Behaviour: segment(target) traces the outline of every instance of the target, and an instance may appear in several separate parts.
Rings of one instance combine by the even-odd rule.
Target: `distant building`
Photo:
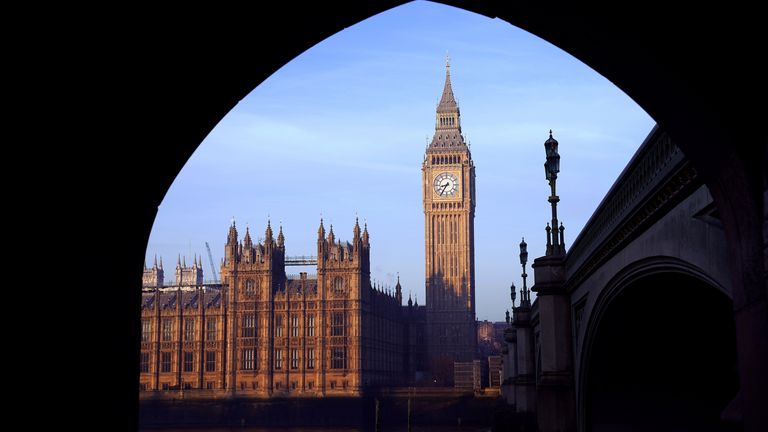
[[[480,359],[467,362],[454,362],[454,387],[458,389],[476,391],[481,389],[481,374],[482,372]]]
[[[494,326],[492,322],[485,320],[477,322],[477,334],[478,344],[492,344],[494,339]]]
[[[143,391],[212,390],[259,397],[288,396],[359,395],[367,387],[414,384],[423,377],[426,366],[426,309],[409,300],[406,306],[402,305],[402,288],[399,282],[391,293],[370,283],[370,247],[368,231],[355,224],[352,243],[337,240],[331,226],[327,237],[321,220],[317,243],[317,276],[300,273],[298,277],[286,276],[285,240],[281,227],[276,240],[268,223],[264,243],[253,243],[248,230],[241,242],[234,223],[230,226],[221,271],[222,285],[203,285],[202,258],[189,267],[180,257],[176,270],[176,285],[163,286],[162,262],[145,271],[143,282],[140,387]]]
[[[488,357],[489,384],[489,387],[494,388],[500,388],[501,384],[502,366],[502,355],[492,355]]]
[[[477,336],[478,352],[481,358],[483,359],[491,355],[496,355],[500,353],[503,342],[503,332],[507,325],[505,322],[492,322],[485,320],[477,322]]]

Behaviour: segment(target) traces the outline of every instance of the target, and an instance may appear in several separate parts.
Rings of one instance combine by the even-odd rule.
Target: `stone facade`
[[[203,285],[201,259],[188,268],[180,258],[177,268],[177,285],[161,288],[155,278],[146,277],[142,305],[142,333],[139,388],[144,391],[207,390],[258,397],[291,396],[359,395],[369,387],[413,384],[424,367],[425,310],[409,300],[407,306],[402,305],[402,289],[399,280],[393,292],[373,285],[370,280],[370,247],[368,230],[355,223],[352,243],[337,240],[331,226],[327,236],[322,221],[318,230],[316,278],[301,272],[297,279],[286,276],[285,240],[281,227],[276,239],[268,223],[263,243],[253,243],[248,228],[241,242],[234,221],[229,229],[221,273],[222,285]]]
[[[453,382],[453,361],[469,362],[476,358],[475,301],[474,250],[475,169],[469,148],[461,132],[459,108],[453,94],[450,77],[450,66],[446,63],[446,76],[442,97],[437,108],[435,134],[425,153],[422,169],[423,177],[422,186],[425,221],[425,273],[428,347],[431,370],[434,382],[450,386]]]

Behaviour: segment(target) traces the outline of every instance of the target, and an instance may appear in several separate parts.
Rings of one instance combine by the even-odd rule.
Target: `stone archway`
[[[78,290],[80,317],[91,331],[73,375],[89,381],[81,386],[97,388],[107,376],[116,394],[96,400],[94,410],[110,418],[136,417],[138,317],[140,275],[144,252],[157,208],[174,177],[211,128],[249,91],[297,55],[329,35],[405,1],[398,0],[347,5],[309,4],[297,9],[290,3],[272,5],[269,12],[262,10],[228,10],[227,17],[216,16],[225,8],[209,7],[199,11],[188,5],[181,21],[178,11],[127,9],[98,21],[81,18],[55,20],[49,28],[67,61],[64,68],[42,67],[72,93],[58,100],[85,100],[85,112],[72,108],[66,125],[84,130],[56,129],[79,138],[65,148],[75,156],[66,169],[75,176],[74,204],[68,195],[66,208],[77,208],[79,219],[70,231],[78,233],[90,270],[87,288]],[[728,240],[734,288],[734,305],[744,399],[745,426],[749,430],[766,430],[768,411],[764,409],[768,393],[768,322],[764,225],[768,130],[762,127],[765,112],[752,106],[766,96],[763,71],[753,64],[755,53],[763,52],[761,14],[754,8],[723,5],[695,18],[667,13],[668,5],[645,2],[634,7],[632,15],[575,5],[559,10],[526,3],[455,1],[443,2],[504,20],[541,37],[572,54],[615,83],[667,129],[703,176],[716,201]],[[112,191],[96,200],[93,183],[99,183]],[[104,233],[109,233],[112,246],[103,254]],[[119,149],[119,163],[104,148]],[[102,357],[110,352],[110,361],[93,361]],[[96,48],[94,34],[101,43]]]
[[[604,292],[597,304],[587,330],[580,374],[579,429],[583,431],[628,430],[676,431],[681,430],[722,431],[740,430],[736,424],[720,418],[738,390],[735,331],[731,301],[724,291],[705,278],[678,265],[664,266],[656,264],[655,268],[647,267],[635,271]]]

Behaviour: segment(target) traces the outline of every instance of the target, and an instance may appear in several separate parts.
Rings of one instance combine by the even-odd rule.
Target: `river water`
[[[251,427],[243,428],[180,428],[158,429],[140,429],[141,431],[152,432],[158,431],[167,432],[362,432],[364,429],[354,428],[341,428],[337,427],[319,428],[298,428],[294,427],[288,428],[273,428]],[[490,432],[491,428],[487,427],[480,428],[467,426],[419,426],[413,425],[410,432]],[[409,432],[406,426],[400,427],[382,427],[380,432]]]

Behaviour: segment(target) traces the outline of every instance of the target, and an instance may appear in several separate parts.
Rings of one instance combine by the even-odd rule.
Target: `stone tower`
[[[422,187],[425,218],[425,252],[427,327],[429,359],[434,378],[446,385],[452,383],[453,361],[470,361],[475,357],[476,347],[475,318],[474,233],[475,186],[475,170],[470,151],[461,133],[460,112],[452,90],[450,75],[450,64],[446,60],[446,75],[442,97],[437,107],[435,134],[425,153],[422,170]]]
[[[284,268],[285,252],[285,241],[281,227],[277,240],[274,239],[270,221],[268,221],[263,242],[253,242],[247,227],[242,243],[238,241],[238,233],[233,219],[228,233],[224,261],[221,268],[222,282],[226,290],[227,324],[226,348],[225,355],[226,365],[222,369],[223,387],[231,391],[238,389],[238,383],[247,380],[256,382],[255,371],[270,371],[275,361],[275,351],[268,336],[274,334],[275,319],[273,310],[271,306],[277,293],[284,290],[286,279]],[[259,387],[271,395],[273,390],[273,374],[267,374],[259,380]],[[281,338],[278,343],[284,342]]]
[[[176,268],[176,285],[181,286],[198,286],[203,284],[203,274],[202,255],[200,258],[199,263],[196,254],[194,257],[194,262],[192,266],[186,266],[186,257],[179,256]]]
[[[160,259],[160,264],[158,265],[157,257],[155,257],[153,266],[151,268],[147,268],[146,263],[144,267],[142,286],[145,288],[163,287],[164,281],[164,272],[163,268],[162,257]]]

